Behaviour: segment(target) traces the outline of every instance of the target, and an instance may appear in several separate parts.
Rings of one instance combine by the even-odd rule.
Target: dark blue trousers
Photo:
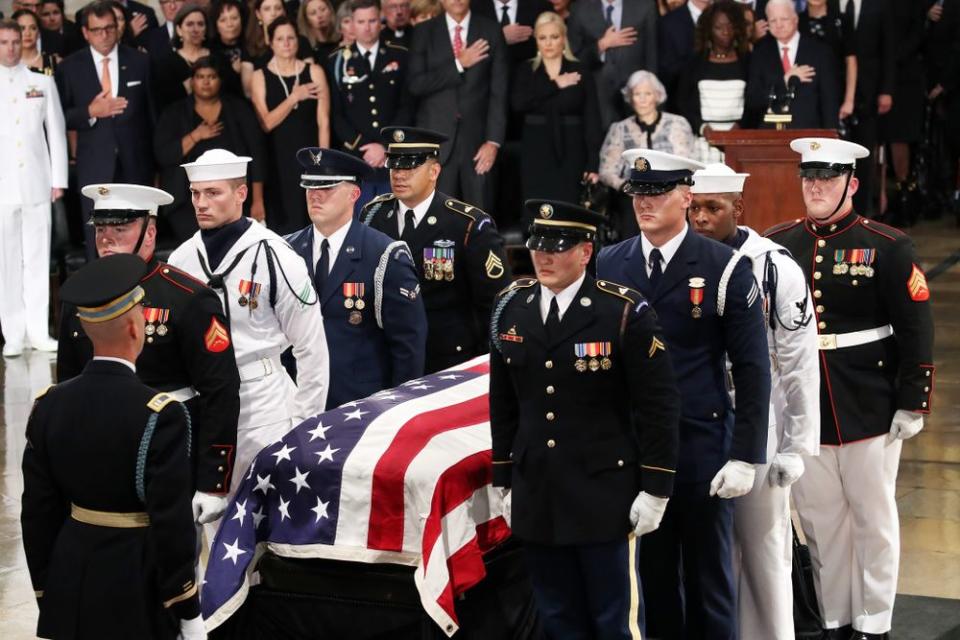
[[[644,598],[649,614],[646,621],[649,638],[667,640],[737,640],[736,595],[732,563],[733,525],[733,501],[709,496],[709,483],[676,483],[662,522],[657,530],[643,537],[644,552],[641,559],[641,570]]]
[[[565,546],[550,546],[524,543],[526,559],[539,615],[547,636],[552,640],[612,640],[639,639],[643,629],[644,611],[641,588],[639,582],[639,541],[631,534],[616,542],[587,545]]]

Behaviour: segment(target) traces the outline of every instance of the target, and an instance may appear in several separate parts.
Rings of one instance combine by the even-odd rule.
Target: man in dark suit
[[[686,222],[693,170],[704,165],[656,150],[626,150],[624,158],[632,169],[625,190],[631,194],[641,234],[600,251],[596,275],[637,289],[657,311],[680,388],[681,408],[679,460],[673,494],[659,529],[644,538],[641,559],[649,636],[661,638],[737,638],[737,604],[732,562],[734,500],[753,488],[756,464],[765,463],[770,391],[770,365],[760,288],[754,279],[749,260],[729,247],[695,233]],[[726,363],[729,358],[736,395],[736,412],[726,386]]]
[[[537,52],[536,44],[533,34],[533,27],[537,18],[542,12],[552,10],[550,4],[543,0],[474,0],[472,8],[476,15],[482,15],[500,24],[507,47],[509,62],[511,69],[521,62],[533,58]]]
[[[494,296],[511,281],[502,240],[491,217],[477,207],[452,198],[436,189],[441,170],[439,159],[445,135],[428,130],[399,127],[382,132],[392,141],[387,150],[387,161],[393,192],[379,197],[364,207],[362,222],[394,238],[405,241],[410,248],[422,282],[422,291],[428,322],[425,373],[432,373],[460,363],[487,351],[489,323]]]
[[[655,3],[644,0],[580,0],[572,4],[568,25],[568,39],[573,52],[581,61],[590,62],[599,68],[594,74],[597,82],[602,123],[605,131],[614,121],[625,118],[626,108],[621,91],[630,75],[635,71],[643,69],[653,71],[657,69],[657,45],[656,26],[658,14]]]
[[[406,244],[354,220],[354,204],[361,194],[360,182],[373,171],[362,160],[338,151],[311,147],[299,150],[297,157],[302,167],[301,185],[305,190],[312,224],[286,238],[292,247],[305,261],[320,302],[330,355],[330,384],[326,407],[330,409],[396,386],[423,375],[427,333],[427,320],[414,261]]]
[[[138,39],[139,44],[145,48],[153,60],[170,54],[176,34],[174,21],[185,0],[160,0],[159,4],[165,20],[164,24],[150,28],[143,32]]]
[[[444,167],[439,186],[446,193],[462,198],[485,209],[493,199],[489,176],[505,138],[507,115],[508,68],[506,47],[499,24],[470,11],[470,0],[441,0],[444,13],[417,26],[410,55],[409,90],[419,100],[416,125],[440,132],[448,138],[441,149],[440,160]]]
[[[146,30],[156,28],[159,24],[156,14],[153,8],[143,3],[132,0],[117,0],[124,9],[126,15],[128,27],[132,29],[135,36],[138,36]],[[82,15],[88,4],[81,7],[75,14],[75,20],[77,24],[83,25]]]
[[[679,77],[687,66],[694,53],[694,32],[697,21],[705,8],[710,4],[712,0],[689,0],[686,4],[659,18],[657,25],[657,35],[659,51],[657,74],[667,91],[668,107],[673,107]]]
[[[792,118],[787,128],[825,128],[832,129],[837,127],[840,102],[838,90],[836,62],[830,50],[824,45],[798,31],[798,17],[792,0],[769,0],[765,8],[771,34],[756,44],[751,59],[746,98],[747,108],[765,113],[772,105],[775,112],[788,111]],[[760,126],[773,127],[772,123],[765,123]]]
[[[110,2],[98,0],[83,10],[83,34],[90,46],[64,59],[57,69],[57,82],[68,130],[77,130],[77,179],[80,188],[92,183],[124,182],[149,185],[153,180],[153,165],[151,143],[154,116],[150,86],[150,64],[147,55],[118,43],[117,23]],[[87,258],[95,258],[94,227],[86,225]],[[85,198],[82,210],[84,224],[89,218],[93,201]]]
[[[409,49],[412,43],[412,26],[410,22],[411,16],[411,0],[384,0],[382,7],[385,41]]]

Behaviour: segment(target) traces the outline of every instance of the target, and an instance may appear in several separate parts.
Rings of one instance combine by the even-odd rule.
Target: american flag
[[[416,566],[414,578],[425,611],[450,636],[458,630],[454,598],[484,578],[483,554],[511,535],[502,515],[499,494],[492,486],[488,400],[489,364],[486,355],[455,367],[342,406],[309,419],[257,455],[228,508],[212,546],[202,588],[202,610],[209,630],[219,626],[244,603],[259,556],[267,550],[289,558],[322,558],[374,563],[383,562]]]

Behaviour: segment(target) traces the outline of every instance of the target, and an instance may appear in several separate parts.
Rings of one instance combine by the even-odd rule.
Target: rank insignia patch
[[[229,334],[224,326],[214,316],[209,326],[204,335],[204,342],[207,350],[213,353],[220,353],[226,350],[231,344]]]
[[[929,300],[929,290],[925,275],[918,266],[914,264],[910,275],[907,282],[908,292],[912,301],[920,302]]]
[[[502,260],[490,249],[485,264],[486,275],[491,279],[498,279],[502,277],[505,272]]]
[[[650,346],[648,350],[648,358],[652,358],[656,353],[659,350],[666,352],[666,348],[664,344],[658,337],[654,336],[652,339]]]

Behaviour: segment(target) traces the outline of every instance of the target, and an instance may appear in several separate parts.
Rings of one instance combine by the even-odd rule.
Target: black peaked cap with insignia
[[[85,265],[66,281],[60,292],[60,299],[77,307],[77,315],[82,320],[95,323],[108,321],[120,316],[134,308],[144,298],[144,292],[139,283],[147,272],[147,264],[135,254],[115,254],[98,259]]]
[[[632,195],[658,195],[669,192],[679,185],[692,185],[694,181],[693,175],[695,171],[705,169],[705,164],[679,156],[650,149],[629,149],[620,155],[630,169],[629,177],[621,189],[624,193]]]
[[[359,158],[337,150],[315,147],[309,147],[298,150],[296,157],[302,168],[302,173],[300,179],[300,186],[305,189],[324,189],[333,187],[343,182],[349,182],[358,184],[372,174],[373,169]]]
[[[439,158],[440,145],[449,139],[446,135],[432,130],[420,128],[395,126],[382,128],[380,132],[384,140],[388,140],[386,167],[390,169],[413,169],[423,164],[428,158]]]
[[[575,204],[560,201],[532,199],[524,202],[526,209],[534,214],[526,247],[531,250],[554,253],[566,251],[583,242],[592,242],[596,240],[598,228],[605,223],[605,218],[599,214]]]

